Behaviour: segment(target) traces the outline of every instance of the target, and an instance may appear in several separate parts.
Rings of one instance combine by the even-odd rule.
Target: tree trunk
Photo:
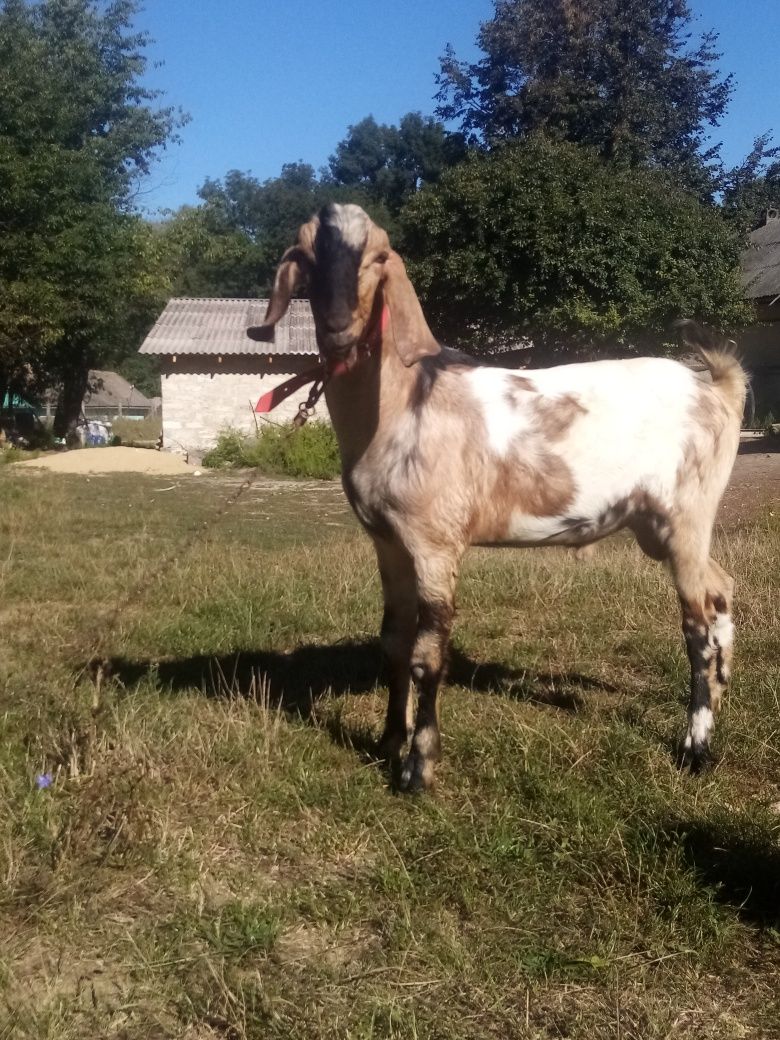
[[[74,366],[64,377],[57,404],[53,427],[54,436],[65,438],[66,442],[74,435],[82,410],[83,401],[87,390],[89,370],[87,366]]]

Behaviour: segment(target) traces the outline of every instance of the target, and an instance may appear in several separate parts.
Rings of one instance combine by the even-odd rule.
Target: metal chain
[[[301,428],[316,411],[316,405],[325,388],[327,377],[323,377],[315,381],[310,391],[306,401],[300,404],[297,413],[293,419],[293,427],[297,429]]]

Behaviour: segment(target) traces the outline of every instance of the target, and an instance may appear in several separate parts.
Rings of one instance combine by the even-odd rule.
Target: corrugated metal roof
[[[247,338],[246,331],[249,326],[262,324],[269,301],[259,299],[177,298],[169,302],[140,348],[140,353],[160,355],[250,355],[317,354],[314,320],[307,300],[292,300],[287,312],[277,325],[273,343],[256,342]]]
[[[749,237],[750,247],[742,256],[741,267],[741,279],[748,298],[756,300],[768,297],[774,297],[780,294],[780,216],[769,216],[764,225],[752,232]]]

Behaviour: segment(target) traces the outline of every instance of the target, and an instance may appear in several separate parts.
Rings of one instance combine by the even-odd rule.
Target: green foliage
[[[463,130],[490,144],[521,137],[540,130],[554,138],[589,145],[605,159],[675,169],[681,181],[706,193],[714,186],[706,165],[717,156],[717,149],[705,149],[709,129],[719,124],[732,90],[732,78],[719,79],[715,33],[705,32],[696,46],[690,46],[691,13],[686,0],[593,0],[583,5],[564,0],[496,0],[494,17],[482,24],[477,41],[485,56],[473,64],[458,61],[450,48],[442,59],[439,77],[439,115],[446,120],[460,120]]]
[[[770,136],[766,134],[755,140],[752,150],[740,165],[729,171],[725,179],[723,194],[723,211],[741,231],[749,232],[763,224],[767,209],[780,205],[780,147],[770,146]]]
[[[264,426],[256,436],[249,436],[233,430],[226,431],[221,434],[216,447],[203,458],[203,465],[210,468],[232,467],[257,468],[268,474],[311,479],[334,479],[340,474],[341,465],[337,442],[332,427],[325,422],[310,422],[300,429],[290,427]]]
[[[270,289],[279,259],[295,238],[300,225],[305,222],[323,205],[330,201],[353,201],[364,205],[384,225],[390,220],[383,206],[373,205],[366,193],[318,179],[312,167],[302,163],[284,165],[280,176],[260,182],[249,174],[234,170],[227,173],[223,180],[207,180],[200,190],[202,205],[195,207],[183,207],[158,229],[166,252],[175,295],[243,297],[263,295]]]
[[[295,238],[299,227],[328,202],[352,202],[363,206],[378,223],[393,233],[398,209],[422,184],[435,182],[443,170],[458,160],[465,150],[461,137],[446,132],[442,125],[417,113],[408,113],[397,126],[378,125],[371,116],[352,127],[331,158],[329,171],[318,176],[310,165],[298,162],[284,165],[279,176],[260,181],[247,173],[231,169],[222,179],[208,179],[198,192],[203,202],[198,207],[182,207],[158,229],[167,254],[174,295],[242,297],[262,296],[270,290],[279,258]]]
[[[443,175],[437,186],[423,190],[407,204],[401,215],[405,253],[412,258],[411,273],[432,324],[445,341],[488,351],[532,337],[538,352],[535,361],[551,353],[594,354],[638,348],[658,351],[671,319],[688,315],[728,328],[745,320],[746,312],[736,277],[740,237],[715,209],[702,205],[655,172],[626,170],[605,163],[592,151],[536,136],[471,159]]]
[[[398,126],[378,124],[371,115],[347,129],[349,134],[337,147],[329,162],[331,176],[336,184],[365,190],[372,201],[386,205],[391,213],[397,213],[404,201],[413,195],[422,185],[436,182],[444,170],[459,161],[465,153],[465,143],[461,135],[448,132],[443,125],[433,118],[412,112],[405,115]]]
[[[179,120],[170,108],[155,108],[156,93],[143,88],[145,35],[133,29],[137,6],[133,0],[118,0],[104,8],[89,0],[46,0],[40,3],[6,0],[0,7],[0,272],[0,379],[12,382],[31,369],[39,383],[62,379],[77,413],[87,369],[105,366],[116,354],[128,353],[150,321],[165,287],[160,251],[149,228],[131,210],[135,178],[148,170],[156,151],[170,139]]]
[[[143,355],[134,351],[126,357],[122,358],[114,369],[147,397],[160,397],[161,389],[160,358],[153,355]]]

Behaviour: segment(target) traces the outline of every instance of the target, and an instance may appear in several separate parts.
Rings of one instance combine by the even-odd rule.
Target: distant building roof
[[[154,403],[118,373],[101,370],[92,370],[89,374],[89,386],[95,390],[88,390],[84,400],[84,405],[93,408],[102,408],[113,409],[119,406],[133,408],[152,408]]]
[[[16,394],[11,394],[7,392],[0,402],[0,411],[21,411],[34,413],[38,410],[28,400]]]
[[[749,235],[750,246],[741,258],[741,278],[748,299],[757,300],[780,295],[780,210],[773,208],[768,211],[765,223]]]
[[[292,300],[286,313],[277,325],[273,343],[263,343],[250,340],[245,333],[248,327],[262,323],[268,304],[267,300],[255,299],[178,298],[170,300],[141,347],[140,353],[160,355],[250,355],[317,354],[317,348],[313,318],[308,300]]]

